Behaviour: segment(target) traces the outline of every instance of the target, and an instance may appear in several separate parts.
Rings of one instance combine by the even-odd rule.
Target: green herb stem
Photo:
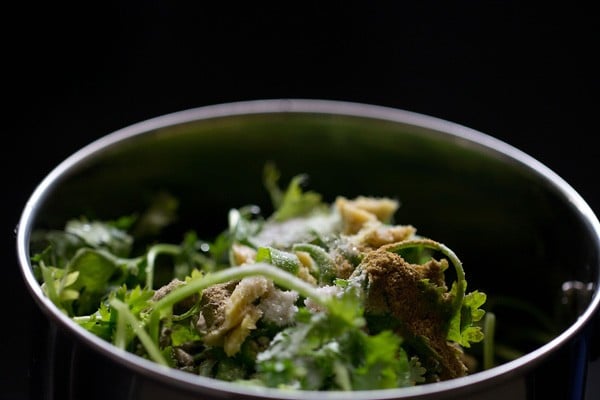
[[[127,340],[127,329],[126,331],[127,326],[128,318],[122,316],[123,310],[116,308],[119,314],[116,323],[116,328],[114,336],[113,343],[117,348],[124,350],[126,349]]]
[[[251,276],[262,276],[287,289],[297,291],[302,297],[311,298],[314,302],[327,308],[329,307],[331,297],[318,292],[315,287],[289,273],[269,264],[263,263],[254,264],[231,268],[208,274],[200,278],[191,281],[175,289],[157,302],[155,304],[150,316],[151,320],[160,315],[163,310],[172,308],[174,304],[196,293],[200,292],[206,288],[216,284],[242,279]]]
[[[87,323],[88,322],[92,320],[92,316],[90,315],[87,315],[83,316],[76,316],[72,317],[73,321],[79,324]]]
[[[487,311],[484,319],[484,323],[483,330],[484,334],[483,345],[483,369],[486,370],[491,368],[495,366],[494,355],[494,338],[495,326],[496,318],[494,313]]]
[[[153,288],[154,278],[154,268],[156,259],[159,254],[166,254],[177,255],[181,253],[181,246],[177,245],[160,243],[155,245],[150,248],[147,254],[146,279],[146,288],[151,289]]]
[[[161,353],[158,347],[154,343],[146,331],[144,330],[143,325],[130,311],[127,305],[123,302],[115,298],[110,300],[110,305],[117,310],[119,320],[123,320],[132,327],[132,328],[151,358],[156,362],[162,365],[168,366],[168,364]],[[115,343],[122,343],[124,339],[115,338]],[[123,336],[124,332],[122,332]]]
[[[148,329],[151,337],[156,344],[158,342],[159,334],[159,326],[161,318],[172,313],[172,307],[177,303],[194,294],[198,293],[207,288],[213,285],[242,279],[251,276],[262,276],[287,289],[296,291],[302,296],[310,298],[316,303],[329,309],[331,298],[318,292],[315,287],[287,272],[269,264],[260,262],[254,264],[235,267],[208,274],[202,277],[191,281],[175,289],[154,304],[153,308],[149,315]]]

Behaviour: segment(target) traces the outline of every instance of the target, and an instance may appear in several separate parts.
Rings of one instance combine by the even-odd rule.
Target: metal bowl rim
[[[531,368],[578,334],[597,312],[600,306],[600,295],[596,283],[590,304],[574,323],[554,339],[537,349],[517,359],[485,371],[447,381],[406,388],[367,391],[347,393],[343,392],[291,392],[282,390],[250,387],[198,376],[172,369],[167,369],[153,362],[120,350],[78,326],[52,304],[44,295],[32,272],[29,256],[29,237],[39,208],[54,187],[81,163],[124,141],[149,132],[181,124],[217,118],[226,118],[252,114],[291,113],[326,114],[375,119],[421,127],[462,142],[467,145],[474,145],[516,163],[536,174],[557,190],[587,224],[591,235],[595,236],[596,247],[600,248],[600,224],[595,214],[582,197],[562,178],[546,166],[527,154],[507,143],[482,132],[439,118],[406,110],[370,104],[333,100],[311,99],[267,99],[242,101],[204,106],[167,114],[136,123],[108,134],[90,143],[74,153],[59,164],[43,179],[33,192],[24,207],[16,229],[16,249],[22,275],[31,294],[45,314],[81,339],[85,343],[109,358],[142,374],[193,392],[225,392],[254,398],[290,399],[377,399],[421,398],[461,391],[466,387],[474,388],[487,384],[497,384]]]

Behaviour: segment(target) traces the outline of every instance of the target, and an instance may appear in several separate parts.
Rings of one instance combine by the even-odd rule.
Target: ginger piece
[[[345,234],[355,234],[359,231],[366,225],[375,221],[385,223],[389,222],[396,211],[398,207],[398,202],[388,198],[377,198],[361,196],[351,200],[341,196],[335,200],[335,205],[342,218],[343,230]]]

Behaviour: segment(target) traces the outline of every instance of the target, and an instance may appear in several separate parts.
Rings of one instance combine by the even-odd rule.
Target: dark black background
[[[251,99],[284,98],[319,98],[363,102],[405,109],[447,119],[497,137],[530,154],[558,173],[584,197],[595,211],[600,211],[597,165],[600,153],[597,147],[600,79],[597,57],[600,41],[597,13],[577,3],[547,2],[534,5],[513,1],[433,2],[424,1],[402,2],[293,1],[275,3],[138,0],[67,3],[48,2],[37,4],[26,1],[4,13],[3,42],[3,92],[4,104],[2,160],[4,183],[3,198],[6,284],[3,294],[4,325],[1,353],[2,363],[0,386],[2,398],[29,399],[29,349],[36,336],[31,333],[32,319],[40,318],[24,290],[14,258],[14,230],[24,203],[39,181],[64,158],[92,140],[133,123],[162,114],[203,105]]]

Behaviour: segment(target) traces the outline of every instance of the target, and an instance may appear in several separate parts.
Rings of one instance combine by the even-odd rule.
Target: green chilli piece
[[[318,268],[319,277],[317,277],[320,284],[332,284],[336,276],[336,270],[334,261],[328,253],[322,247],[308,243],[300,243],[293,245],[292,250],[295,251],[302,251],[308,253],[315,262]]]
[[[256,258],[256,262],[265,262],[273,265],[285,271],[295,275],[298,273],[300,266],[300,262],[298,258],[295,254],[270,247],[259,247],[257,251]]]

